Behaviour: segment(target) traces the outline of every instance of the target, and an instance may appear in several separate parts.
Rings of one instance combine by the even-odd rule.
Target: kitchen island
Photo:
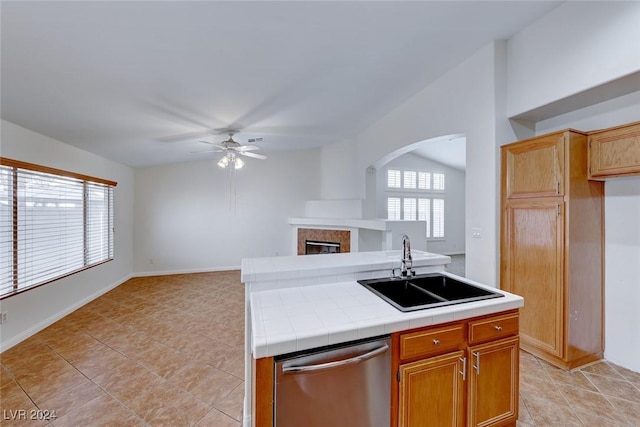
[[[522,298],[461,278],[457,279],[502,293],[504,297],[410,312],[401,312],[359,284],[357,280],[391,277],[401,265],[401,251],[383,251],[340,254],[246,259],[242,261],[242,281],[246,284],[245,345],[245,390],[244,425],[248,427],[257,422],[252,417],[252,395],[255,391],[255,369],[260,369],[260,361],[272,361],[275,356],[390,334],[413,330],[516,310],[524,304]],[[413,251],[413,269],[417,275],[440,272],[445,275],[444,266],[450,262],[450,257],[419,251]]]

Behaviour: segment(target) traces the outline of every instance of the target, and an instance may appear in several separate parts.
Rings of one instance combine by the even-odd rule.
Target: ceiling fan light
[[[237,157],[235,157],[234,161],[234,165],[235,169],[239,169],[243,167],[245,163],[241,158]]]
[[[226,166],[228,166],[230,162],[228,157],[227,156],[223,156],[217,163],[217,165],[222,168],[226,168]]]

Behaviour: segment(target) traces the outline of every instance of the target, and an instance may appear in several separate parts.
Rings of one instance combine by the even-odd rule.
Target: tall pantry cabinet
[[[501,288],[524,297],[524,306],[520,312],[520,335],[522,348],[561,368],[570,369],[603,358],[603,226],[603,183],[587,180],[588,161],[587,134],[578,131],[566,130],[501,146]]]

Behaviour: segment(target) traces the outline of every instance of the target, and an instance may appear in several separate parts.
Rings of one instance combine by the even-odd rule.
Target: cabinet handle
[[[433,344],[437,346],[438,345],[440,344],[440,341],[437,339],[433,339]]]
[[[459,361],[462,362],[462,371],[460,371],[458,372],[462,375],[463,381],[466,381],[466,357],[462,358],[460,358]]]
[[[494,326],[494,327],[496,331],[501,332],[503,328],[501,326],[497,325]]]
[[[476,371],[478,376],[480,372],[480,353],[478,352],[474,352],[473,355],[476,359],[476,363],[473,367]]]
[[[556,194],[560,194],[560,184],[558,179],[556,182]]]

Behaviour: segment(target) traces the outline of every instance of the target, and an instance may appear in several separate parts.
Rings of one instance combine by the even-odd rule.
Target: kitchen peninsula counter
[[[450,257],[419,251],[412,251],[415,274],[441,273],[462,281],[503,294],[504,297],[409,312],[401,312],[358,283],[357,280],[392,277],[392,269],[400,269],[401,251],[383,251],[340,254],[244,259],[242,263],[242,280],[246,285],[245,342],[245,420],[250,424],[251,368],[253,360],[393,333],[516,309],[524,305],[521,297],[445,272],[443,267],[450,262]]]

